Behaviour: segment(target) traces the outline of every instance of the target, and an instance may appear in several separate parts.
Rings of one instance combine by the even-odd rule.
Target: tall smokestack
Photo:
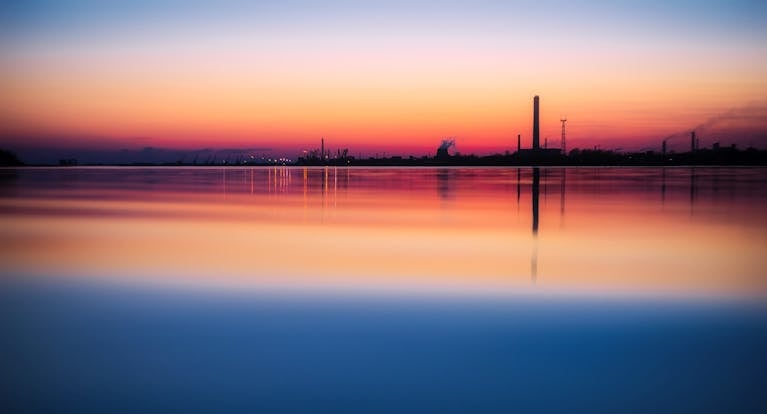
[[[320,157],[323,162],[324,162],[325,157],[324,142],[324,137],[322,137],[321,140],[321,152]]]
[[[691,134],[691,152],[694,152],[696,148],[696,136],[695,131],[692,131]]]
[[[539,134],[539,97],[534,95],[533,122],[533,149],[536,150],[540,149]]]
[[[518,134],[518,147],[517,151],[518,153],[521,149],[521,134]]]

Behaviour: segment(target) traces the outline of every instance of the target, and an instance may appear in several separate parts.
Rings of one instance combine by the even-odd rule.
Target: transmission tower
[[[561,136],[561,150],[563,155],[566,155],[566,130],[565,126],[567,121],[567,117],[562,117],[560,120],[562,125]]]

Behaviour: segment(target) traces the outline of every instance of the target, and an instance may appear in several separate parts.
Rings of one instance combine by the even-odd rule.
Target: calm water
[[[0,385],[3,404],[20,411],[369,412],[557,412],[566,411],[765,412],[767,357],[767,168],[520,168],[372,169],[314,168],[68,168],[0,169],[0,359]]]

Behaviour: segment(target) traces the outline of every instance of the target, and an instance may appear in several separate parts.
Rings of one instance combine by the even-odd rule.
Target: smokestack
[[[521,134],[518,134],[518,147],[517,151],[518,153],[521,149]]]
[[[695,131],[692,131],[691,134],[691,152],[694,152],[696,148],[696,136]]]
[[[540,149],[539,134],[539,96],[534,96],[533,121],[533,149],[536,150]]]
[[[323,162],[324,162],[325,158],[324,143],[324,137],[322,137],[321,140],[321,155],[320,157]]]

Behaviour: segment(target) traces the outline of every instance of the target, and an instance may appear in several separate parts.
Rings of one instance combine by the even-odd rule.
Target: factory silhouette
[[[473,155],[466,156],[449,153],[450,149],[455,147],[456,142],[455,138],[444,138],[438,146],[435,157],[405,158],[398,156],[379,158],[356,159],[348,155],[348,149],[337,150],[337,156],[333,157],[325,148],[325,139],[321,137],[321,146],[319,150],[310,151],[306,157],[299,158],[297,164],[302,165],[390,165],[394,166],[421,165],[501,165],[508,164],[512,165],[529,164],[558,164],[566,158],[565,149],[565,126],[566,118],[562,118],[562,131],[561,148],[548,148],[547,144],[542,147],[540,143],[540,98],[536,95],[533,100],[533,117],[532,148],[525,149],[521,148],[521,135],[517,135],[517,151],[513,154],[494,155],[480,157]]]
[[[738,150],[734,144],[728,147],[722,147],[718,142],[713,144],[711,148],[700,148],[700,142],[693,130],[690,134],[690,152],[673,153],[667,152],[667,144],[675,135],[662,139],[660,152],[648,151],[625,153],[597,148],[566,151],[566,116],[560,119],[562,126],[560,148],[549,148],[547,139],[542,147],[540,140],[540,97],[536,95],[533,99],[533,115],[532,148],[521,148],[521,134],[517,134],[517,150],[513,153],[497,154],[485,156],[450,154],[450,150],[456,146],[456,138],[447,138],[442,140],[437,149],[434,157],[404,157],[400,156],[357,158],[350,156],[349,149],[337,150],[335,156],[325,149],[325,139],[321,138],[321,149],[309,151],[307,155],[298,159],[295,165],[314,166],[533,166],[539,165],[584,166],[661,165],[767,165],[767,151],[750,148],[744,151]]]

